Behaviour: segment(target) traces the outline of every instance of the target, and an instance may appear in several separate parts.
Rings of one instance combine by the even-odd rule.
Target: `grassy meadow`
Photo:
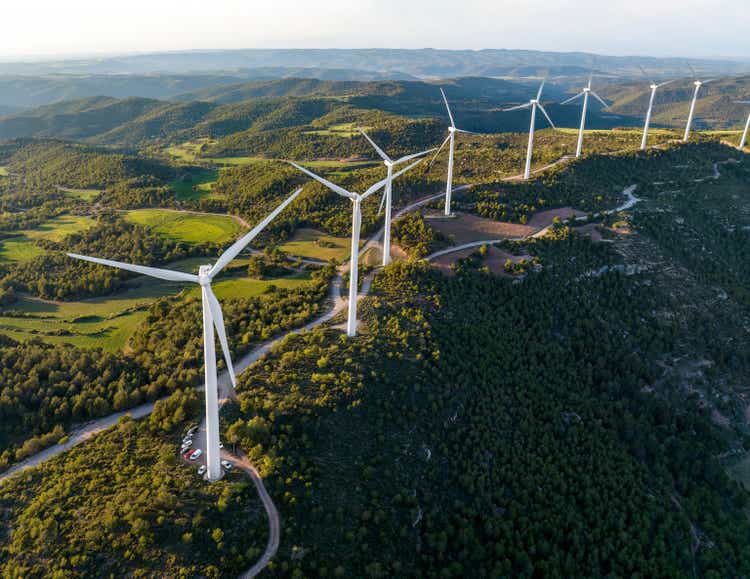
[[[190,243],[212,242],[223,243],[236,238],[243,231],[240,225],[232,216],[189,213],[185,213],[161,209],[139,209],[130,211],[126,215],[127,221],[150,228],[160,235],[179,241]]]
[[[34,243],[39,240],[60,241],[70,234],[86,230],[94,225],[94,220],[88,217],[81,216],[64,215],[48,221],[32,230],[22,230],[12,237],[0,241],[0,262],[24,262],[44,253],[46,251]]]

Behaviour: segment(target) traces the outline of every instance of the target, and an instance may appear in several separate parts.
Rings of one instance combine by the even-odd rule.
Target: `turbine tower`
[[[351,252],[349,271],[350,271],[347,334],[350,338],[356,336],[357,316],[358,266],[359,248],[361,221],[361,205],[364,200],[387,184],[388,179],[381,180],[361,194],[351,192],[291,161],[290,164],[336,193],[351,200],[353,204],[352,217],[352,229]],[[420,163],[421,159],[392,175],[391,179],[395,179]]]
[[[198,275],[163,269],[129,264],[121,262],[69,253],[69,257],[129,271],[163,280],[198,283],[201,287],[204,351],[206,414],[207,436],[206,445],[207,477],[210,482],[219,480],[222,476],[220,457],[218,390],[214,328],[218,335],[232,385],[236,388],[236,379],[228,345],[221,307],[211,287],[211,282],[220,271],[229,263],[282,211],[301,193],[301,187],[290,196],[260,223],[223,253],[213,266],[209,265],[200,266]]]
[[[641,145],[641,150],[646,150],[648,137],[650,125],[657,88],[658,89],[675,81],[671,80],[657,85],[652,79],[650,82],[650,96],[644,127],[643,135]],[[642,66],[640,68],[646,78],[649,78]]]
[[[693,83],[695,87],[689,111],[689,113],[683,140],[684,142],[688,142],[694,117],[695,110],[698,96],[701,86],[717,79],[711,79],[702,81],[696,78],[695,71],[692,66],[688,64],[693,74],[694,81]]]
[[[448,128],[449,134],[440,146],[435,156],[437,157],[446,143],[449,143],[449,152],[445,207],[444,213],[447,216],[451,215],[451,202],[454,158],[455,134],[459,133],[474,134],[469,131],[458,129],[455,124],[446,96],[442,88],[440,89],[450,120],[450,124]],[[434,157],[431,162],[434,162]]]
[[[589,97],[590,95],[594,97],[607,109],[609,105],[596,93],[591,89],[592,79],[590,76],[587,86],[583,88],[581,92],[570,98],[562,102],[561,105],[566,105],[583,96],[583,104],[581,120],[576,151],[576,157],[579,158],[582,153],[583,140],[586,122]]]
[[[527,154],[524,175],[524,179],[529,180],[531,173],[531,164],[533,153],[533,145],[536,120],[536,113],[537,107],[542,112],[553,129],[556,128],[540,101],[542,93],[546,80],[545,78],[542,82],[539,88],[535,99],[530,100],[528,103],[503,110],[506,112],[530,108],[531,110],[531,118]]]
[[[392,207],[392,193],[393,169],[399,165],[410,160],[423,156],[435,150],[434,148],[410,155],[404,156],[394,161],[368,136],[362,128],[358,129],[382,159],[387,169],[387,174],[385,187],[380,210],[385,206],[385,211],[383,241],[383,254],[382,265],[385,266],[391,262],[391,229]]]
[[[750,130],[750,115],[749,113],[744,129],[739,146],[739,151],[743,151],[747,142],[748,134]],[[750,105],[750,101],[736,101],[737,104]]]

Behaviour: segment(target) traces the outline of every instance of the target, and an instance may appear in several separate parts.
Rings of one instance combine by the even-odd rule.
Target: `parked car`
[[[227,471],[231,470],[234,466],[232,463],[226,460],[222,460],[221,463],[222,465]]]
[[[202,450],[200,449],[195,449],[189,457],[189,460],[193,461],[199,458],[202,454]]]
[[[222,442],[219,443],[219,448],[222,449],[224,448],[224,446]]]
[[[191,449],[186,449],[186,451],[181,451],[181,455],[182,455],[184,459],[189,459],[193,451],[189,450]]]
[[[199,428],[198,425],[193,425],[187,430],[186,435],[187,436],[192,436],[198,429]]]
[[[203,476],[205,473],[207,469],[206,465],[201,465],[197,471],[199,476]]]
[[[182,446],[187,448],[191,446],[192,446],[193,442],[192,438],[187,439],[183,440]]]

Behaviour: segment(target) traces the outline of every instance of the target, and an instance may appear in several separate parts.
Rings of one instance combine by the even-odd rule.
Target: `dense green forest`
[[[423,264],[394,264],[376,278],[376,296],[364,309],[368,333],[353,341],[326,330],[293,337],[241,378],[239,403],[225,409],[226,437],[244,447],[262,471],[284,518],[282,549],[269,568],[274,575],[367,576],[433,574],[462,577],[470,569],[480,575],[618,575],[681,576],[696,570],[705,577],[750,573],[750,526],[742,510],[749,496],[727,476],[714,457],[729,444],[728,433],[713,425],[697,401],[677,400],[661,386],[659,361],[676,347],[675,325],[657,312],[670,306],[669,297],[648,283],[648,275],[585,275],[622,259],[607,246],[582,240],[561,225],[553,238],[526,244],[544,267],[519,284],[475,270],[448,279]],[[159,568],[159,573],[238,573],[264,545],[265,521],[252,517],[222,517],[225,507],[246,513],[258,499],[231,479],[216,486],[190,484],[188,467],[175,465],[168,432],[182,413],[179,399],[140,426],[129,423],[42,468],[5,484],[0,491],[2,516],[18,530],[1,545],[6,569],[55,570],[70,576],[86,576],[104,563],[115,574]],[[74,517],[71,504],[82,500],[74,488],[88,487],[83,504],[89,517]],[[55,493],[55,512],[36,497]],[[159,500],[133,501],[142,488]],[[107,482],[116,473],[128,485]]]

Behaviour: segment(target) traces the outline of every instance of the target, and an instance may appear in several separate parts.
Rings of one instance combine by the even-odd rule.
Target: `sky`
[[[750,60],[750,11],[745,0],[336,0],[132,0],[114,2],[105,0],[5,0],[2,10],[2,32],[0,36],[0,59],[11,60],[38,57],[108,54],[215,48],[420,48],[465,49],[498,48],[593,52],[602,54],[698,57],[732,57]]]

